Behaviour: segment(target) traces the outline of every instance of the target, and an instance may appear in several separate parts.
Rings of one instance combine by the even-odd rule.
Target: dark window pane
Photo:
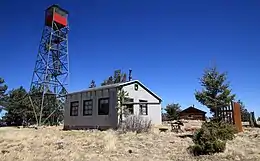
[[[126,107],[129,113],[130,114],[134,114],[134,106],[132,105],[127,105]]]
[[[71,102],[70,107],[70,116],[78,116],[78,114],[79,102],[77,101],[73,101],[75,102]]]
[[[99,99],[98,116],[99,115],[108,115],[109,113],[109,98],[103,98]]]
[[[134,105],[130,103],[134,102],[134,100],[135,99],[126,97],[125,99],[124,97],[124,103],[125,101],[126,105],[127,114],[134,114]]]
[[[124,98],[124,102],[134,102],[134,99],[130,98]]]
[[[140,104],[142,102],[144,102],[144,103],[139,105],[140,109],[140,114],[143,115],[148,115],[148,107],[146,103],[145,102],[148,102],[145,100],[139,100]]]
[[[87,116],[92,115],[93,103],[93,101],[91,100],[84,100],[83,103],[83,116]]]

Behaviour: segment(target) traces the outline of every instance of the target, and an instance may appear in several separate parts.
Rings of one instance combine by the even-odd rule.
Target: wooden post
[[[254,125],[252,114],[250,111],[249,119],[249,123],[250,127],[253,127]]]
[[[233,115],[235,127],[237,128],[238,132],[243,132],[241,117],[240,104],[236,102],[233,102]]]
[[[257,125],[255,117],[254,112],[250,112],[250,118],[249,122],[251,127],[258,127],[258,125]]]

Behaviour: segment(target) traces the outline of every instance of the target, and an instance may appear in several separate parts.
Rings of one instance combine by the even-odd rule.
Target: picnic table
[[[171,125],[171,131],[173,132],[180,133],[178,132],[183,132],[183,129],[182,131],[181,126],[185,126],[184,125],[181,121],[175,121],[177,122],[172,122]]]

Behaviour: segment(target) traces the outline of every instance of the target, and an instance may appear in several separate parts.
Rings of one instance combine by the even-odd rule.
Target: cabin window
[[[91,100],[84,100],[83,103],[83,116],[88,116],[92,115],[93,105],[93,101]]]
[[[80,101],[73,101],[75,102],[71,102],[70,107],[70,116],[78,116],[79,102]]]
[[[108,115],[109,113],[109,98],[102,98],[100,99],[99,99],[98,114],[99,115]]]
[[[127,104],[125,105],[128,113],[129,114],[131,115],[134,114],[134,106],[133,102],[134,104],[134,99],[132,98],[126,98],[125,97],[124,102]]]
[[[67,13],[58,8],[55,8],[55,12],[64,17],[66,17]]]
[[[148,115],[148,105],[146,100],[139,100],[140,106],[139,104],[140,108],[140,115]]]
[[[193,118],[193,116],[194,115],[190,114],[189,113],[188,118]]]

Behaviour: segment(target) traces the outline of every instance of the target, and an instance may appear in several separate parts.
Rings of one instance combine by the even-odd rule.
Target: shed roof
[[[197,111],[197,112],[206,114],[208,112],[203,111],[192,106],[189,107],[180,112],[181,113],[185,113],[191,111]]]
[[[135,83],[139,84],[139,85],[152,95],[160,101],[162,101],[162,99],[157,95],[149,89],[143,84],[138,80],[133,80],[131,81],[119,83],[108,85],[101,86],[92,88],[88,88],[88,89],[76,92],[69,93],[66,95],[71,95],[73,94],[85,92],[94,91],[105,89],[116,88],[125,86]]]

